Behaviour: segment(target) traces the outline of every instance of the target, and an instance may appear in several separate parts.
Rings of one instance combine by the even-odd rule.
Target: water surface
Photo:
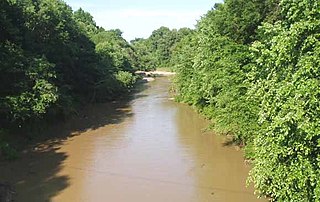
[[[14,183],[17,191],[17,201],[50,201],[121,202],[211,202],[215,201],[224,202],[246,202],[261,201],[253,193],[253,188],[246,188],[246,180],[250,166],[245,165],[242,152],[230,146],[223,146],[223,138],[205,131],[207,124],[191,107],[171,101],[168,91],[170,84],[169,78],[159,78],[154,81],[143,85],[141,91],[134,95],[133,100],[96,105],[86,108],[79,118],[71,121],[64,125],[57,125],[55,133],[73,133],[73,137],[51,140],[34,148],[32,152],[27,152],[23,158],[9,164],[0,165],[2,179]]]

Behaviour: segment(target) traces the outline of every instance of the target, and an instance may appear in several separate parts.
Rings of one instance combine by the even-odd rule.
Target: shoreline
[[[175,72],[164,71],[156,70],[154,71],[136,71],[135,74],[142,76],[142,80],[148,82],[154,81],[155,79],[155,77],[172,76],[176,74]]]
[[[138,75],[150,77],[151,76],[169,76],[177,74],[174,72],[164,71],[156,70],[154,71],[136,71],[135,73]]]

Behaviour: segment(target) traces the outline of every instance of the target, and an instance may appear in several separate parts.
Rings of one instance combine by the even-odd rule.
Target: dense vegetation
[[[249,180],[254,183],[259,194],[269,196],[275,201],[320,201],[320,3],[316,0],[226,0],[221,4],[217,4],[200,19],[195,30],[184,28],[179,30],[162,27],[154,31],[148,39],[135,39],[130,44],[123,39],[120,30],[106,30],[97,26],[90,14],[80,9],[75,12],[61,0],[2,0],[0,6],[0,150],[9,147],[1,142],[3,130],[33,125],[53,117],[63,117],[71,113],[84,103],[111,100],[124,93],[134,84],[136,78],[132,73],[137,69],[150,70],[159,67],[172,67],[177,73],[175,80],[175,88],[178,100],[194,106],[212,121],[214,130],[222,134],[232,135],[235,142],[245,146],[246,156],[252,159],[253,165]]]
[[[320,201],[320,50],[320,5],[318,1],[296,0],[226,0],[221,4],[217,4],[200,20],[194,33],[181,39],[172,52],[171,60],[177,73],[176,82],[177,99],[194,106],[213,121],[213,128],[220,133],[233,135],[235,141],[245,146],[246,155],[253,160],[253,167],[250,178],[260,194],[269,196],[275,201]]]
[[[13,129],[26,126],[31,126],[40,121],[47,120],[52,117],[61,118],[71,113],[84,103],[109,100],[113,99],[126,92],[133,84],[136,78],[132,73],[139,65],[136,54],[130,44],[122,38],[120,30],[106,30],[96,25],[91,15],[81,9],[75,12],[61,0],[2,0],[0,4],[0,112],[0,127],[3,134],[3,129]]]
[[[184,37],[192,33],[193,30],[186,28],[182,28],[178,30],[174,29],[170,30],[169,28],[165,27],[161,27],[158,29],[153,31],[150,37],[146,39],[138,38],[131,41],[132,46],[137,54],[140,66],[140,69],[147,70],[153,70],[157,68],[170,68],[172,65],[170,60],[172,56],[172,53],[177,43]]]

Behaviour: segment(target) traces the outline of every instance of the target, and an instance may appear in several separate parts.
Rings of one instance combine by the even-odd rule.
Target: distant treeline
[[[189,28],[174,29],[170,30],[169,28],[163,26],[158,29],[153,31],[150,37],[146,39],[138,38],[131,41],[131,43],[139,59],[140,68],[143,70],[153,70],[157,68],[166,68],[170,69],[173,65],[171,62],[172,55],[176,45],[186,36],[194,32]]]
[[[177,73],[175,84],[178,100],[194,106],[202,113],[213,121],[213,129],[222,134],[231,134],[236,142],[244,145],[247,157],[253,159],[253,167],[250,174],[249,180],[254,183],[258,193],[271,197],[273,201],[298,202],[320,202],[320,4],[319,0],[225,0],[223,4],[216,4],[198,23],[194,32],[181,39],[172,50],[170,61]]]
[[[132,72],[139,69],[148,70],[160,67],[172,67],[177,73],[175,84],[177,100],[194,106],[203,114],[212,120],[215,131],[234,136],[234,141],[245,146],[246,156],[252,159],[253,166],[249,179],[261,195],[269,196],[275,201],[320,201],[320,4],[318,0],[225,0],[222,4],[217,4],[198,21],[195,30],[185,28],[178,30],[162,27],[154,31],[148,39],[135,39],[130,44],[121,37],[121,30],[106,30],[96,25],[91,15],[81,9],[75,12],[61,0],[1,0],[0,8],[0,128],[31,124],[49,117],[65,116],[73,112],[78,106],[88,102],[103,101],[113,99],[124,93],[132,86],[136,79]]]
[[[0,0],[0,125],[1,129],[22,127],[26,125],[31,125],[38,121],[54,117],[60,118],[74,112],[77,108],[85,103],[92,102],[111,100],[124,93],[134,84],[136,77],[132,74],[140,65],[136,53],[131,45],[121,37],[121,30],[106,30],[97,26],[91,15],[81,9],[73,12],[70,6],[60,0]]]

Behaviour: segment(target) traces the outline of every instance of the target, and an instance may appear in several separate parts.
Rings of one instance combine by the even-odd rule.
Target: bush
[[[263,40],[254,44],[253,49],[256,55],[256,62],[255,77],[251,94],[261,101],[261,109],[259,115],[260,129],[255,139],[254,167],[251,173],[251,180],[255,182],[256,188],[262,193],[270,196],[276,201],[320,201],[320,115],[319,111],[320,95],[319,81],[320,75],[320,4],[316,1],[301,1],[298,7],[295,0],[285,0],[281,2],[283,19],[284,20],[273,25],[265,24],[260,30]]]
[[[124,71],[120,71],[116,74],[116,78],[119,82],[121,86],[127,89],[128,89],[132,88],[136,81],[136,75],[135,77],[132,73]]]

